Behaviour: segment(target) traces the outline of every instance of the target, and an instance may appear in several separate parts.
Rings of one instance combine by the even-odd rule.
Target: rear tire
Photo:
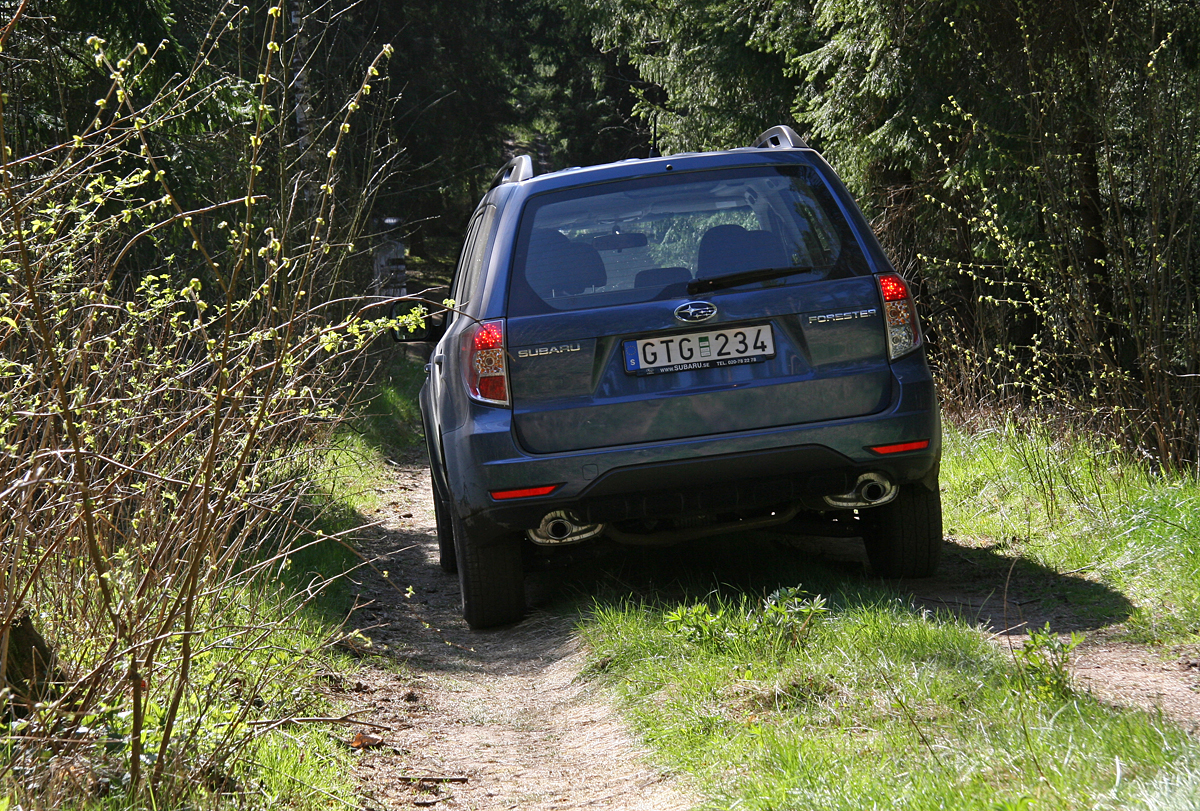
[[[446,469],[444,457],[440,451],[441,444],[436,435],[430,431],[429,424],[422,413],[422,419],[430,465],[431,490],[433,496],[440,568],[447,573],[452,574],[457,572],[457,558],[454,543],[454,534],[451,516],[449,495],[441,492],[438,483],[439,471],[444,475]]]
[[[485,538],[469,533],[457,515],[451,510],[453,521],[453,536],[456,552],[464,618],[472,629],[477,630],[509,624],[520,620],[525,612],[524,573],[522,563],[522,543],[519,535],[511,534],[490,538]]]
[[[444,572],[452,574],[457,572],[457,557],[454,542],[453,525],[450,516],[450,508],[448,503],[438,494],[436,485],[433,485],[433,495],[440,567]]]
[[[930,577],[936,572],[942,547],[942,516],[940,494],[936,488],[931,490],[918,481],[900,487],[895,499],[888,504],[866,511],[862,518],[864,522],[864,538],[868,559],[876,575],[889,579]]]

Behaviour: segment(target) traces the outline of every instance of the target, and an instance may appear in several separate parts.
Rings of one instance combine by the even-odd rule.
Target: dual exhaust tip
[[[824,496],[825,504],[837,509],[844,509],[880,506],[894,500],[898,491],[897,487],[884,473],[870,472],[859,475],[853,489],[845,494]]]
[[[538,545],[553,546],[577,543],[598,536],[607,529],[604,523],[581,523],[577,517],[565,510],[558,510],[545,515],[537,528],[527,530],[527,537]],[[824,496],[825,504],[836,509],[847,509],[879,506],[894,500],[898,492],[897,486],[883,473],[869,472],[860,475],[851,491],[845,494]]]
[[[541,545],[559,545],[576,543],[597,536],[604,532],[606,524],[601,523],[583,524],[573,515],[564,509],[547,514],[542,520],[538,528],[527,530],[527,535],[532,542]]]

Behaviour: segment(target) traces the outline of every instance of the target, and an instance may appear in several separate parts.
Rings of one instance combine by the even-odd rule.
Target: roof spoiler
[[[771,128],[762,133],[754,143],[753,148],[808,148],[807,144],[791,127],[784,125],[780,125]]]
[[[524,181],[534,176],[532,160],[529,155],[519,155],[513,158],[498,171],[490,185],[489,190],[505,183]]]

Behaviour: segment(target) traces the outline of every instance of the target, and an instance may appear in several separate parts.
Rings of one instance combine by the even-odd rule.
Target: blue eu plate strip
[[[631,371],[640,369],[640,361],[638,355],[636,341],[629,341],[624,343],[624,347],[626,363],[626,369]]]

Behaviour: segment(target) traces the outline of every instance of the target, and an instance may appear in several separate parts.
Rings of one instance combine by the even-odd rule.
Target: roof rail
[[[505,166],[498,171],[490,185],[489,190],[504,183],[524,181],[534,176],[532,161],[529,155],[518,155],[510,160]]]
[[[780,125],[771,128],[762,133],[754,143],[753,148],[808,148],[807,144],[791,127],[784,125]]]

